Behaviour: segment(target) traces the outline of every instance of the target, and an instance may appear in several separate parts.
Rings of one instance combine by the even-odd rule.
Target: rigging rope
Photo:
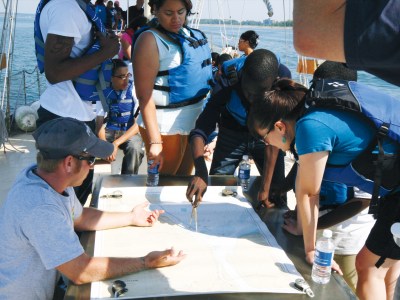
[[[284,28],[285,44],[285,50],[286,50],[285,52],[286,64],[288,64],[288,54],[287,56],[288,50],[287,42],[286,21],[286,9],[285,0],[283,0],[283,6],[284,22]]]
[[[222,16],[222,19],[221,21],[221,18],[218,18],[220,32],[221,40],[222,47],[226,46],[227,42],[227,40],[223,40],[224,35],[226,38],[226,29],[224,19],[224,15],[221,8],[222,8],[220,1],[221,0],[217,0],[217,4],[218,10],[219,15]],[[225,32],[222,32],[222,28],[223,30]],[[222,26],[221,27],[221,23],[222,21]]]
[[[243,19],[243,15],[245,8],[246,1],[244,0],[243,2],[242,13],[240,19],[239,26],[237,32],[236,41],[238,41],[241,33],[240,33],[241,31]],[[237,54],[238,52],[238,48],[236,52]]]

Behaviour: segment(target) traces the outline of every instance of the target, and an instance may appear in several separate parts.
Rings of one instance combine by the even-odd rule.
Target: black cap
[[[97,138],[90,128],[83,122],[72,118],[66,118],[62,117],[48,121],[39,127],[33,134],[36,141],[36,146],[45,159],[60,159],[70,155],[79,155],[86,153],[92,156],[103,158],[110,156],[114,150],[113,144],[107,142]]]

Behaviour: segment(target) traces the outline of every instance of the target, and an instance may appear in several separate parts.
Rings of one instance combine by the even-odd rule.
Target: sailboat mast
[[[5,131],[7,127],[10,128],[10,83],[10,78],[12,71],[12,63],[15,33],[15,27],[17,12],[18,0],[7,0],[5,3],[3,0],[4,11],[4,15],[2,33],[0,43],[0,49],[1,61],[5,62],[0,71],[1,73],[4,70],[3,82],[1,95],[0,110],[1,110],[0,115],[1,130]],[[4,132],[3,134],[0,134],[3,138],[0,138],[0,144],[4,144]],[[4,109],[6,113],[5,120],[3,113]]]

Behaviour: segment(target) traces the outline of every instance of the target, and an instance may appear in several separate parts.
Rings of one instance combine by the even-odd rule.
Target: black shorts
[[[400,0],[347,0],[346,5],[344,35],[344,48],[346,61],[348,66],[353,69],[360,70],[364,70],[396,85],[400,85],[400,29],[399,25],[400,15]]]
[[[387,196],[381,199],[379,209],[377,220],[375,224],[370,233],[366,242],[366,247],[373,253],[379,256],[383,256],[390,259],[400,260],[400,248],[394,241],[393,236],[390,230],[393,223],[400,222],[400,192],[397,192],[392,195]]]

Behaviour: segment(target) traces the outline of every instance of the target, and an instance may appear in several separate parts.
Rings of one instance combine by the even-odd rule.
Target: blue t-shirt
[[[315,152],[328,151],[329,152],[328,164],[337,165],[347,165],[358,155],[367,148],[369,144],[375,136],[376,129],[361,116],[351,112],[332,109],[313,109],[296,122],[296,146],[298,155],[302,155]],[[392,153],[396,150],[396,146],[389,140],[385,140],[384,145],[385,151]]]
[[[352,112],[329,109],[315,108],[298,120],[296,126],[296,147],[298,155],[302,155],[317,152],[328,151],[329,153],[327,164],[341,166],[349,165],[355,158],[367,148],[374,137],[376,133],[375,127],[371,124],[361,115]],[[367,192],[372,193],[373,182],[364,180],[356,172],[348,173],[336,173],[340,169],[334,168],[335,172],[330,172],[325,169],[324,179],[340,182],[352,186],[356,186]],[[382,145],[386,153],[393,153],[398,151],[398,145],[390,139],[386,139]],[[387,193],[389,190],[381,190],[381,194]]]

